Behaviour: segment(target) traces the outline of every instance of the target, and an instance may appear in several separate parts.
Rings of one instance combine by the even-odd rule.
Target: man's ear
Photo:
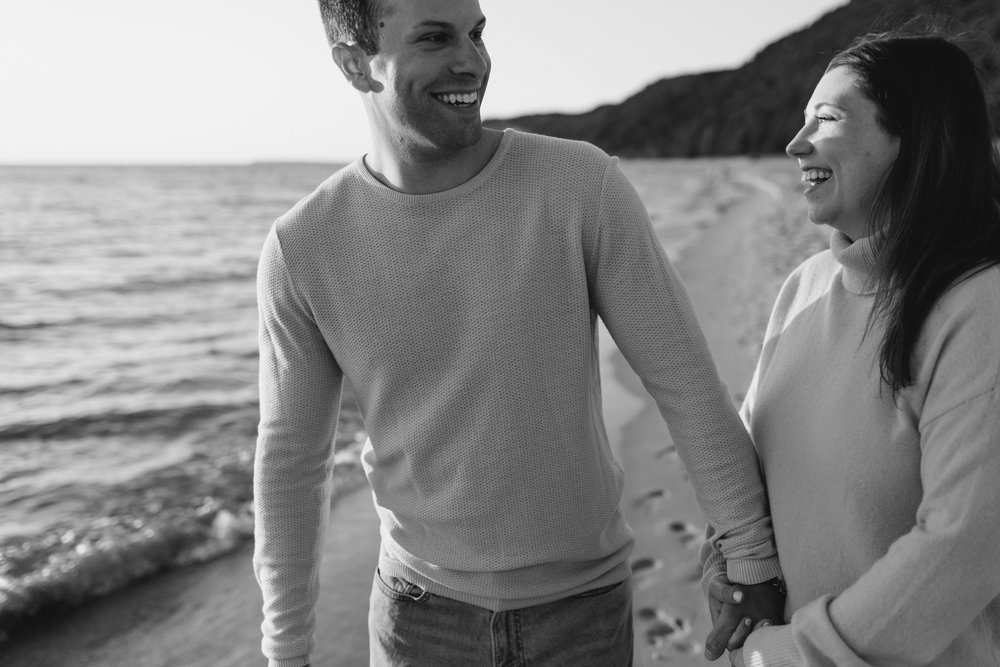
[[[332,57],[347,80],[353,87],[361,92],[372,92],[372,86],[369,75],[367,55],[361,47],[355,44],[349,44],[342,42],[337,42],[331,48]]]

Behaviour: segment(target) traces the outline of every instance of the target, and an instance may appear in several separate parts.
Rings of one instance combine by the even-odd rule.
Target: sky
[[[368,130],[359,94],[347,85],[330,56],[315,0],[42,0],[0,3],[0,164],[197,164],[284,161],[347,162],[368,150]],[[582,112],[601,104],[619,102],[662,77],[739,67],[772,41],[807,26],[845,0],[479,0],[488,22],[484,37],[494,65],[483,105],[484,118],[499,118],[538,112]]]

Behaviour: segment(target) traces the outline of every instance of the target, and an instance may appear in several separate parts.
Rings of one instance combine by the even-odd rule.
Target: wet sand
[[[0,665],[43,667],[179,667],[265,665],[259,651],[260,597],[250,569],[250,546],[212,563],[159,575],[65,614],[40,619],[28,631],[0,646]],[[602,367],[607,427],[627,479],[622,505],[638,537],[632,560],[635,589],[636,666],[674,665],[681,667],[710,664],[700,656],[708,627],[707,608],[698,584],[697,540],[703,528],[702,518],[663,421],[631,370],[604,334],[602,342]],[[748,386],[769,309],[783,276],[808,254],[824,247],[825,233],[806,223],[790,167],[780,158],[759,161],[733,160],[720,176],[719,189],[707,193],[700,203],[707,219],[715,220],[675,264],[688,287],[720,373],[738,404]],[[319,625],[313,667],[367,665],[367,603],[378,546],[377,520],[368,490],[363,487],[342,497],[332,508],[322,571],[323,586],[317,610]]]
[[[25,634],[0,647],[0,665],[34,667],[227,667],[266,664],[260,651],[261,597],[251,569],[252,544],[237,552],[203,565],[161,574],[68,613],[41,619]],[[321,573],[323,588],[316,610],[322,624],[313,658],[314,666],[366,665],[368,655],[366,610],[378,549],[378,523],[369,491],[364,486],[341,497],[332,508]]]

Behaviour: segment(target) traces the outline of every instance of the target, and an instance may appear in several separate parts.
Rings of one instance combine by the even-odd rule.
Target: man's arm
[[[705,658],[715,660],[727,650],[732,651],[741,648],[752,630],[763,625],[780,625],[784,623],[784,612],[786,593],[780,578],[754,585],[733,584],[726,575],[725,560],[712,540],[715,531],[710,523],[706,528],[706,540],[702,543],[699,554],[703,569],[702,586],[708,600],[710,616],[713,626],[705,641]],[[755,400],[760,367],[759,361],[739,414],[744,424],[748,424]]]
[[[593,304],[628,362],[656,401],[674,439],[706,519],[716,530],[715,540],[725,558],[729,579],[741,583],[759,583],[780,575],[764,487],[754,447],[717,372],[686,291],[661,248],[639,196],[613,163],[607,170],[602,194],[598,236],[588,256],[588,273]]]
[[[255,522],[254,570],[263,595],[262,649],[273,667],[299,667],[306,664],[313,646],[314,608],[319,589],[318,568],[328,515],[334,437],[339,411],[342,374],[300,294],[296,290],[285,262],[276,228],[272,230],[265,243],[258,270],[259,339],[260,351],[260,420],[254,470]]]

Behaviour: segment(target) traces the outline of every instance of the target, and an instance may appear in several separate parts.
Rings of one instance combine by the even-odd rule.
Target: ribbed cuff
[[[731,582],[750,585],[764,582],[779,577],[783,577],[777,555],[763,559],[735,559],[726,561],[726,573]]]
[[[269,659],[268,667],[304,667],[309,664],[309,660],[308,656],[299,656],[299,657],[280,659]]]
[[[743,656],[746,667],[796,667],[802,664],[800,655],[795,645],[792,631],[789,625],[777,627],[763,628],[756,630],[750,634],[743,647]]]
[[[710,541],[706,540],[700,547],[700,558],[703,570],[701,581],[702,591],[708,598],[709,583],[717,576],[721,574],[726,574],[726,564],[720,553],[715,549]]]

